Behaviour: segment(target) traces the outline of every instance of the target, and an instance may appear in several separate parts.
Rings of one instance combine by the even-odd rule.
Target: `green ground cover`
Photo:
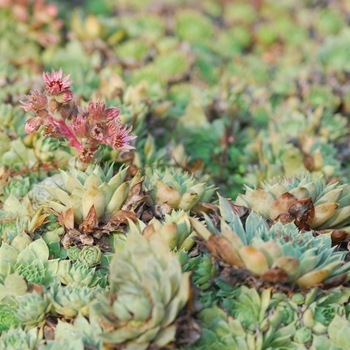
[[[274,1],[270,0],[117,0],[86,1],[0,0],[0,349],[148,350],[163,349],[194,350],[350,349],[350,237],[350,145],[350,3],[345,0]]]

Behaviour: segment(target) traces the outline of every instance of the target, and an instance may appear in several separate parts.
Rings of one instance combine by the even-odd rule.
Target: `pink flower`
[[[106,138],[105,131],[102,125],[100,124],[95,124],[91,129],[91,136],[97,141],[103,143]]]
[[[67,103],[71,101],[73,97],[73,95],[72,91],[68,90],[66,90],[61,93],[57,95],[54,97],[57,102],[62,103]]]
[[[32,91],[31,91],[30,95],[26,95],[27,102],[20,101],[21,105],[22,103],[22,108],[27,112],[31,111],[36,112],[39,110],[44,109],[47,105],[47,99],[45,95],[40,92],[36,90]]]
[[[107,121],[114,120],[115,120],[117,117],[119,121],[119,116],[120,110],[116,108],[108,108],[105,112],[106,119]]]
[[[119,127],[117,128],[117,132],[113,135],[109,141],[109,145],[113,148],[117,150],[130,150],[135,148],[136,147],[131,146],[129,142],[138,137],[136,136],[128,136],[132,129],[132,127],[128,128],[125,124],[123,127]]]
[[[87,120],[83,115],[79,114],[78,114],[77,118],[69,124],[69,127],[72,132],[75,136],[79,138],[83,138],[88,136],[88,131]]]
[[[100,120],[104,118],[105,110],[105,105],[102,101],[101,103],[98,99],[95,103],[91,100],[90,99],[88,107],[89,115],[92,120]]]
[[[33,133],[37,131],[43,123],[43,122],[42,118],[32,117],[27,120],[25,127],[25,131],[30,134],[31,133]]]
[[[48,95],[59,95],[63,93],[63,92],[70,91],[69,89],[70,87],[73,83],[73,81],[68,81],[70,77],[70,74],[62,78],[62,68],[60,68],[58,72],[56,72],[52,68],[51,75],[48,73],[43,73],[43,77],[45,84],[45,90]]]

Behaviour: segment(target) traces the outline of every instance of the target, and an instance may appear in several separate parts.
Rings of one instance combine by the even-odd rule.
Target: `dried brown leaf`
[[[95,229],[98,228],[98,219],[94,204],[92,205],[84,221],[80,224],[79,229],[81,232],[86,233],[90,233],[94,232]]]
[[[290,214],[287,212],[285,213],[283,213],[279,215],[276,219],[276,221],[279,221],[284,225],[294,221],[294,217]]]
[[[270,269],[261,276],[260,279],[265,282],[274,283],[279,283],[284,284],[288,282],[289,278],[288,274],[282,269],[278,267],[276,267]]]
[[[309,227],[315,215],[315,211],[313,203],[311,198],[307,198],[299,200],[290,207],[288,212],[291,215],[295,218],[295,222],[296,226],[300,229],[309,229]]]
[[[73,229],[74,227],[74,207],[72,207],[70,208],[64,212],[58,215],[58,220],[59,224],[67,229]]]
[[[133,209],[138,205],[144,202],[148,197],[143,191],[142,186],[143,188],[143,181],[140,182],[136,184],[130,189],[128,197],[125,203],[122,208],[124,210],[129,210],[129,211]]]
[[[333,288],[343,284],[346,281],[347,277],[347,273],[331,278],[326,281],[328,282],[323,283],[324,288]]]
[[[121,225],[127,225],[128,223],[128,219],[129,219],[135,223],[138,219],[137,215],[133,212],[128,210],[118,210],[112,217],[103,227],[103,232],[109,231],[109,232],[118,230],[119,229]]]
[[[93,246],[94,242],[93,236],[92,238],[91,235],[81,234],[79,238],[80,238],[81,243],[86,246]]]
[[[198,202],[191,210],[191,212],[198,215],[202,215],[202,213],[211,214],[217,213],[218,211],[218,209],[216,205],[209,203],[204,203]]]
[[[246,267],[234,249],[231,245],[225,238],[215,235],[211,235],[206,243],[207,248],[212,251],[214,255],[215,255],[222,261],[227,264],[232,266],[236,266],[240,268]]]
[[[331,236],[333,244],[334,243],[338,243],[346,240],[347,237],[348,239],[349,233],[343,230],[337,229],[332,230],[326,229],[328,230],[319,230],[314,232],[317,234],[327,234],[331,232]]]
[[[292,205],[297,202],[297,198],[288,192],[284,193],[275,199],[271,207],[270,216],[272,220],[274,220],[281,214],[287,212]]]

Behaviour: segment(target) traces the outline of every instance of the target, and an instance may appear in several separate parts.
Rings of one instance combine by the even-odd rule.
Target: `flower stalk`
[[[129,143],[137,137],[129,135],[132,130],[132,126],[122,125],[119,115],[119,109],[115,108],[106,108],[105,104],[98,100],[95,102],[90,100],[87,110],[79,107],[73,99],[73,94],[70,88],[73,83],[70,79],[70,75],[63,76],[62,69],[56,72],[52,69],[51,74],[47,72],[43,73],[43,77],[45,85],[44,93],[35,90],[26,96],[27,101],[21,101],[22,107],[26,112],[33,112],[37,116],[28,119],[25,129],[27,133],[34,133],[43,125],[43,135],[59,139],[64,138],[69,141],[69,146],[75,147],[79,153],[79,159],[81,163],[86,164],[93,162],[99,149],[102,145],[106,145],[120,151],[124,150],[127,151],[135,148]]]

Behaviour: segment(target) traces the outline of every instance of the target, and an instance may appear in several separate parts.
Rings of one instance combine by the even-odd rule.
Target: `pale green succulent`
[[[167,204],[172,208],[186,211],[190,210],[199,202],[208,202],[212,196],[216,189],[213,185],[207,186],[206,182],[199,183],[189,174],[179,170],[171,171],[167,168],[163,173],[156,170],[148,174],[145,179],[145,186],[151,191],[150,195],[154,204],[160,205]]]
[[[69,260],[60,260],[58,268],[57,275],[62,284],[66,285],[75,284],[79,286],[86,286],[91,288],[95,286],[101,282],[102,277],[94,268],[90,268],[85,262],[77,261],[72,264]]]
[[[18,136],[22,136],[24,133],[24,127],[25,113],[21,107],[10,104],[0,103],[0,125],[10,131],[15,132]],[[2,155],[4,147],[9,149],[9,144],[5,145],[3,142],[4,138],[2,136],[6,134],[1,133],[0,140],[1,138],[0,149],[0,155]],[[7,140],[10,142],[10,139]]]
[[[76,284],[70,284],[66,286],[62,286],[57,280],[53,283],[52,283],[48,292],[48,298],[52,305],[52,311],[67,318],[72,318],[76,317],[79,312],[84,316],[87,316],[89,313],[89,306],[96,296],[102,289],[98,287],[91,289],[86,286],[80,286]]]
[[[344,28],[337,36],[330,36],[326,38],[323,43],[319,46],[318,51],[318,58],[321,63],[325,66],[330,68],[336,71],[341,71],[350,72],[350,65],[348,60],[346,59],[349,55],[350,31],[348,28]]]
[[[206,290],[210,288],[212,284],[210,280],[216,276],[217,270],[215,264],[213,264],[211,254],[204,254],[203,256],[199,256],[191,259],[184,264],[183,271],[192,271],[192,275],[191,279],[194,284],[202,290]]]
[[[128,349],[146,349],[151,343],[161,348],[175,340],[176,326],[173,324],[179,312],[187,302],[189,295],[189,273],[181,273],[181,266],[177,256],[170,251],[166,243],[159,235],[155,234],[148,239],[137,233],[130,233],[126,241],[124,249],[116,251],[110,265],[110,273],[109,278],[110,290],[99,295],[96,302],[90,306],[90,319],[100,324],[103,330],[99,337],[107,346],[115,346],[119,344]]]
[[[171,250],[183,250],[188,251],[194,246],[195,241],[192,239],[198,235],[193,230],[190,223],[188,214],[184,210],[177,211],[173,210],[170,214],[164,214],[164,220],[160,221],[154,217],[149,222],[147,226],[140,220],[135,224],[133,222],[129,222],[129,231],[150,236],[155,233],[160,234],[166,242]]]
[[[0,303],[0,333],[4,332],[2,331],[7,331],[11,328],[16,328],[20,326],[21,325],[21,321],[17,316],[17,306],[15,305],[10,305],[2,303]]]
[[[16,169],[22,169],[29,168],[29,169],[34,167],[38,161],[38,160],[33,149],[26,147],[22,140],[18,138],[18,139],[14,140],[10,142],[10,149],[2,155],[1,159],[1,163],[12,167]]]
[[[10,194],[12,194],[17,198],[21,198],[23,197],[28,193],[31,188],[31,183],[29,177],[16,176],[11,178],[11,180],[8,185],[4,189],[4,193],[7,198]]]
[[[314,207],[315,211],[314,215],[310,214],[309,221],[310,228],[319,230],[328,229],[336,229],[349,230],[350,220],[350,192],[346,185],[339,185],[338,183],[326,184],[323,178],[319,178],[315,181],[311,180],[309,175],[302,175],[294,177],[278,178],[272,181],[264,183],[262,187],[253,189],[246,186],[246,193],[238,196],[236,200],[236,204],[252,208],[257,213],[265,218],[274,220],[278,220],[279,215],[283,213],[290,213],[293,209],[293,205],[300,200],[310,198]]]
[[[204,330],[201,338],[195,345],[213,341],[223,341],[222,334],[226,334],[228,339],[233,339],[240,345],[239,349],[252,349],[256,350],[263,349],[306,349],[313,343],[311,350],[319,341],[319,336],[328,334],[329,338],[325,337],[325,344],[330,341],[337,345],[330,336],[329,327],[340,316],[345,316],[345,310],[344,306],[348,299],[350,291],[342,287],[336,288],[330,291],[324,292],[317,288],[313,288],[305,294],[297,293],[288,295],[284,293],[273,293],[271,288],[263,290],[260,294],[255,288],[239,287],[231,287],[222,281],[217,295],[222,297],[220,304],[227,314],[217,308],[204,309],[198,316],[204,321]],[[215,319],[217,323],[215,327],[210,325]],[[218,316],[222,319],[219,323]]]
[[[113,164],[103,169],[98,165],[89,165],[85,171],[80,170],[71,164],[69,172],[61,171],[61,175],[64,183],[61,187],[51,188],[47,186],[41,186],[55,199],[60,202],[49,201],[48,206],[61,213],[73,207],[74,209],[74,219],[77,224],[81,224],[86,218],[93,205],[96,212],[98,220],[105,222],[109,220],[115,212],[121,209],[128,196],[130,187],[133,185],[133,182],[124,181],[127,172],[127,168],[121,168],[117,174],[113,176]]]
[[[143,40],[139,39],[132,39],[120,44],[116,47],[115,51],[118,57],[127,63],[135,64],[135,62],[143,61],[146,57],[150,49],[150,45]]]
[[[97,246],[86,246],[79,252],[78,256],[78,260],[83,262],[87,264],[90,268],[100,263],[102,255],[102,253],[99,247]]]
[[[235,213],[227,200],[219,196],[221,216],[220,231],[216,228],[211,220],[205,215],[208,229],[195,219],[191,218],[191,224],[198,234],[208,241],[208,248],[226,264],[246,269],[265,280],[271,282],[277,270],[282,274],[279,278],[281,283],[296,283],[303,289],[319,283],[325,283],[336,280],[341,276],[346,280],[350,280],[350,264],[344,261],[346,253],[334,251],[330,234],[323,234],[315,238],[311,232],[300,232],[295,225],[291,223],[284,225],[280,222],[269,228],[265,220],[253,212],[248,216],[244,228],[240,219]],[[342,283],[342,279],[337,283]]]
[[[127,33],[133,37],[140,38],[145,41],[153,43],[162,38],[165,31],[165,23],[163,18],[159,16],[152,14],[148,13],[146,17],[141,12],[140,15],[135,16],[132,21],[127,17],[121,19],[121,22]]]
[[[165,147],[157,149],[154,137],[150,134],[148,134],[146,139],[140,140],[140,143],[137,144],[137,150],[134,154],[133,163],[138,169],[152,167],[156,167],[161,169],[165,167],[165,163],[167,166],[172,165],[180,165],[185,166],[186,162],[189,160],[189,156],[185,153],[184,146],[181,144],[174,146],[170,144]]]
[[[296,344],[292,342],[292,338],[296,331],[294,324],[292,323],[286,326],[280,325],[280,314],[278,310],[268,315],[266,314],[266,310],[269,304],[271,293],[271,289],[266,289],[260,297],[255,289],[250,289],[246,287],[241,287],[236,295],[235,306],[236,315],[240,315],[239,319],[230,317],[222,310],[217,307],[208,308],[201,311],[198,315],[202,322],[203,331],[200,339],[196,343],[189,347],[189,349],[208,350],[213,348],[222,350],[231,349],[243,350],[282,349],[297,349]]]
[[[9,330],[5,331],[1,334],[0,341],[0,348],[8,350],[36,350],[42,337],[36,328],[32,328],[31,330],[25,331],[19,328],[10,328]]]
[[[90,349],[102,350],[102,342],[98,339],[97,335],[100,331],[100,327],[98,324],[90,322],[83,316],[79,312],[73,323],[69,323],[59,319],[54,333],[55,339],[46,341],[46,345],[40,345],[38,350],[59,350],[63,347],[68,350],[81,350]]]
[[[22,326],[27,330],[29,330],[33,328],[42,326],[46,321],[46,314],[50,312],[52,306],[47,293],[41,294],[35,291],[24,295],[16,298],[18,302],[18,307],[16,315],[21,321]]]
[[[58,259],[49,260],[49,250],[43,239],[37,239],[24,248],[20,253],[14,246],[4,243],[0,248],[0,274],[5,277],[16,271],[29,283],[33,283],[45,285],[49,285],[53,280],[58,268]]]
[[[166,77],[168,81],[175,81],[183,77],[184,74],[189,70],[190,66],[190,58],[183,52],[177,50],[177,51],[157,56],[154,61],[154,64],[161,73]]]
[[[209,18],[205,16],[198,12],[190,10],[184,10],[176,12],[176,27],[175,31],[177,35],[181,40],[188,41],[194,44],[202,44],[212,39],[213,38],[215,29]]]
[[[152,90],[161,90],[161,88],[165,85],[166,81],[166,79],[161,73],[158,69],[153,63],[149,63],[137,69],[134,69],[130,78],[130,83],[134,85],[135,85],[142,82],[147,82],[149,86],[150,86]]]
[[[79,254],[81,251],[80,249],[75,246],[71,246],[67,251],[68,258],[73,262],[77,261],[78,259]]]

